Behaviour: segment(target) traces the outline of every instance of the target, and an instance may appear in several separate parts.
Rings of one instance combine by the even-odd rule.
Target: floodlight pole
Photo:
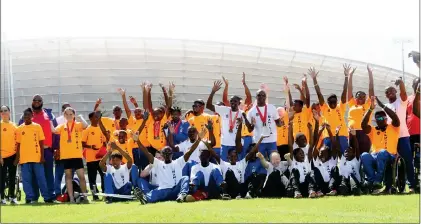
[[[399,39],[395,39],[394,42],[397,43],[401,44],[401,48],[402,56],[401,54],[402,64],[402,79],[405,84],[405,46],[403,46],[407,43],[412,43],[412,41],[408,39],[401,38]]]

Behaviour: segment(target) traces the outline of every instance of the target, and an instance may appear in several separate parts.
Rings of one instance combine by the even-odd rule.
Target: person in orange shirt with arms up
[[[362,129],[370,138],[372,145],[372,153],[364,152],[361,156],[361,161],[363,165],[364,172],[368,180],[368,187],[372,189],[374,194],[378,194],[383,187],[382,184],[385,174],[386,186],[383,193],[390,193],[392,185],[392,171],[386,169],[387,165],[395,159],[397,154],[397,150],[400,128],[400,121],[396,113],[386,106],[376,97],[372,97],[370,108],[366,113],[361,124]],[[377,111],[374,115],[376,121],[377,127],[370,127],[369,122],[373,109],[374,111],[376,105],[375,100],[377,100],[377,104],[384,110]],[[392,120],[390,125],[387,123],[388,115]]]
[[[87,197],[83,194],[87,193],[85,176],[84,171],[84,166],[82,157],[82,149],[83,151],[82,142],[82,132],[88,125],[81,115],[75,118],[75,111],[72,107],[67,107],[64,112],[64,116],[67,122],[54,128],[51,122],[52,129],[54,134],[60,134],[60,158],[65,170],[65,174],[66,186],[70,201],[70,203],[75,203],[72,180],[73,181],[73,170],[75,170],[80,182],[81,191],[82,191],[81,201],[85,203],[89,203]]]
[[[0,110],[1,114],[1,120],[0,125],[1,133],[0,140],[1,138],[0,158],[1,174],[0,178],[1,182],[0,188],[1,198],[1,204],[4,205],[6,204],[5,192],[5,188],[6,184],[8,185],[8,194],[11,204],[15,205],[19,203],[15,197],[15,192],[16,180],[15,176],[16,176],[17,167],[14,163],[16,156],[16,132],[17,128],[15,124],[10,121],[10,109],[8,106],[2,105]],[[9,176],[8,183],[6,183],[6,173]]]
[[[116,105],[114,106],[113,107],[113,114],[114,118],[104,117],[101,118],[107,130],[111,130],[110,131],[112,135],[116,130],[120,130],[120,126],[119,123],[121,118],[122,112],[122,110],[120,106]],[[99,98],[96,102],[93,112],[94,111],[100,110],[99,107],[102,102],[102,98]]]
[[[97,152],[98,154],[100,148],[104,146],[105,141],[105,137],[102,133],[100,128],[98,124],[99,122],[99,118],[95,112],[91,112],[89,115],[89,119],[91,123],[82,133],[82,145],[85,150],[85,154],[84,152],[87,167],[89,184],[92,192],[94,191],[94,186],[96,187],[95,192],[98,192],[98,190],[95,185],[96,185],[96,181],[97,173],[100,175],[101,181],[102,192],[104,193],[104,178],[104,174],[99,166],[99,161],[102,159],[97,157]],[[99,200],[98,196],[94,195],[93,198],[94,201]]]
[[[24,123],[18,127],[16,133],[17,151],[14,163],[15,167],[18,163],[21,165],[22,183],[26,198],[26,203],[29,204],[37,203],[38,197],[38,192],[34,192],[33,184],[36,182],[46,203],[54,203],[54,197],[50,191],[48,191],[43,162],[45,162],[44,155],[44,141],[45,137],[42,129],[40,125],[32,122],[33,112],[30,107],[23,112],[23,117]]]
[[[357,91],[354,99],[353,92],[353,75],[356,69],[356,68],[351,70],[350,65],[346,67],[345,73],[347,73],[349,77],[348,90],[348,104],[349,108],[348,115],[348,125],[351,129],[356,130],[356,136],[358,140],[359,148],[360,153],[355,156],[359,157],[361,153],[365,152],[369,152],[371,145],[370,139],[368,137],[363,131],[361,127],[361,122],[366,111],[370,108],[371,98],[374,94],[374,85],[372,69],[367,65],[367,69],[369,78],[369,98],[367,98],[366,93],[362,91]]]
[[[332,127],[337,127],[339,126],[346,127],[345,120],[346,103],[348,83],[348,76],[349,66],[345,64],[344,69],[345,78],[340,102],[338,104],[338,97],[334,94],[330,94],[327,99],[326,103],[324,99],[317,81],[317,76],[319,72],[312,68],[309,69],[308,74],[312,77],[314,85],[319,101],[322,113],[324,117],[326,122]],[[346,128],[341,128],[338,139],[337,140],[340,144],[340,149],[342,153],[347,149],[349,145],[348,140],[348,132]],[[323,134],[324,144],[332,148],[332,145],[328,133],[325,131]]]

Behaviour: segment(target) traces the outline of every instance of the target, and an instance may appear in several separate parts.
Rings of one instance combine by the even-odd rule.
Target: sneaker
[[[85,204],[89,204],[90,202],[88,198],[84,196],[81,196],[80,199],[80,203]]]
[[[245,199],[252,199],[253,198],[250,193],[251,192],[247,192],[246,197],[245,195]]]
[[[185,199],[186,202],[194,202],[197,200],[191,195],[187,195]]]
[[[317,194],[315,193],[317,192],[311,191],[309,193],[309,198],[316,198]]]
[[[239,196],[236,196],[237,201],[238,200],[242,199],[241,195],[237,195]]]
[[[56,201],[52,199],[48,199],[50,200],[45,200],[45,203],[50,204],[52,204]]]
[[[16,198],[11,199],[11,203],[10,201],[11,205],[18,205],[19,203]]]
[[[372,193],[373,195],[377,195],[382,193],[382,188],[383,188],[382,184],[378,183],[374,183],[372,189]]]
[[[302,194],[300,192],[296,191],[294,194],[294,198],[302,198]]]
[[[221,196],[222,200],[231,200],[231,199],[230,195],[226,194],[222,194]]]
[[[1,201],[1,205],[6,205],[7,203],[6,199],[2,199]]]
[[[106,197],[105,202],[107,204],[111,204],[113,202],[111,197]]]
[[[181,203],[185,201],[187,196],[187,194],[185,193],[180,193],[176,200],[178,203]]]
[[[135,198],[139,200],[142,205],[147,204],[147,200],[146,197],[143,192],[140,188],[135,188],[134,190],[134,194]]]
[[[333,196],[337,195],[337,191],[335,190],[331,190],[330,192],[325,195],[328,196]]]
[[[323,197],[324,196],[323,192],[319,191],[317,193],[316,191],[316,196],[319,197]]]

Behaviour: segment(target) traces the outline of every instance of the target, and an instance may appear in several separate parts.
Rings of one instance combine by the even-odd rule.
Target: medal
[[[229,117],[229,133],[233,133],[233,127],[234,129],[235,122],[238,116],[239,112],[239,110],[237,111],[234,119],[232,119],[232,111],[230,108]]]
[[[231,129],[229,129],[229,133],[233,133],[233,130]]]
[[[70,143],[71,143],[71,134],[73,130],[75,122],[75,121],[73,118],[72,124],[70,129],[69,130],[68,123],[66,123],[66,127],[68,136],[68,138],[67,142]]]
[[[157,140],[161,137],[159,135],[160,133],[160,129],[161,125],[160,123],[162,122],[158,121],[155,121],[153,125],[154,125],[154,139]]]
[[[179,128],[182,122],[181,121],[180,119],[175,126],[173,125],[175,133],[176,134],[180,133],[179,132]]]
[[[262,114],[258,106],[256,106],[256,108],[258,112],[260,118],[262,122],[264,127],[266,127],[267,115],[267,105],[265,105],[264,114]]]

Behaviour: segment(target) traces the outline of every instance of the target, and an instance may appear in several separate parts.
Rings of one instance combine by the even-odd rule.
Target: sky
[[[160,0],[146,1],[104,0],[100,1],[92,0],[1,0],[1,23],[2,39],[12,40],[51,37],[151,37],[224,42],[284,49],[327,55],[377,64],[402,70],[402,46],[395,40],[402,39],[413,41],[404,45],[405,59],[405,71],[416,74],[420,71],[407,56],[410,51],[419,49],[419,0],[296,0],[258,1],[216,0],[208,1],[190,0],[164,1]]]

